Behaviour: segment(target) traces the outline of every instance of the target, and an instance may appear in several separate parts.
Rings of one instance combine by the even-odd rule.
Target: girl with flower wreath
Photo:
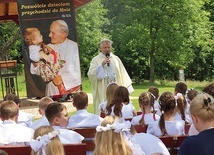
[[[128,137],[128,134],[130,134],[130,130],[131,124],[128,120],[122,123],[120,122],[120,118],[116,116],[106,116],[100,126],[97,126],[96,131],[97,131],[95,135],[95,148],[93,154],[94,155],[145,155],[144,153],[138,144],[132,143]]]
[[[35,130],[34,136],[30,143],[32,149],[31,154],[32,155],[65,155],[64,149],[62,144],[58,136],[59,132],[60,131],[55,130],[50,126],[41,126]]]

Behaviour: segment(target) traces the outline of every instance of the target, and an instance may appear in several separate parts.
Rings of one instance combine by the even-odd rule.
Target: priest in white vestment
[[[119,57],[111,53],[111,41],[107,39],[103,39],[100,43],[100,46],[101,52],[96,56],[91,61],[89,70],[87,74],[91,83],[92,89],[94,112],[95,114],[99,114],[100,112],[98,109],[98,105],[106,100],[106,89],[108,84],[114,82],[121,86],[124,86],[128,88],[129,92],[130,93],[134,91],[134,90],[132,86],[132,81],[129,76],[122,62]]]

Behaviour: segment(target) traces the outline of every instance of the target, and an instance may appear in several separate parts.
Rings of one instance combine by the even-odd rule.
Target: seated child
[[[213,98],[214,96],[214,83],[210,83],[212,84],[209,84],[203,88],[202,92],[206,93],[212,96]],[[194,124],[191,124],[190,128],[189,129],[188,135],[191,135],[189,136],[193,135],[197,135],[199,133],[195,127]]]
[[[107,155],[119,155],[117,154],[124,155],[144,155],[144,153],[138,144],[133,143],[128,139],[126,131],[127,132],[129,132],[131,125],[129,121],[121,123],[120,120],[120,118],[116,116],[106,116],[100,126],[97,126],[96,131],[97,131],[95,135],[95,147],[94,154],[92,155],[102,155],[100,154]]]
[[[39,112],[42,116],[43,117],[39,119],[34,122],[33,123],[30,127],[35,130],[37,128],[41,126],[48,126],[50,125],[45,115],[45,110],[50,103],[53,103],[53,100],[49,97],[43,97],[38,103],[39,110],[38,110]]]
[[[69,118],[69,122],[68,127],[70,128],[93,127],[99,126],[102,121],[104,119],[95,114],[90,114],[92,113],[87,112],[88,102],[88,97],[86,93],[84,92],[78,92],[74,95],[73,100],[73,105],[77,110],[76,114],[75,114]]]
[[[111,83],[107,86],[106,93],[106,98],[107,100],[99,104],[98,108],[102,113],[106,113],[107,115],[106,108],[108,106],[109,106],[113,98],[115,91],[118,87],[119,86],[115,83]]]
[[[121,117],[125,119],[130,118],[132,118],[137,115],[135,108],[129,98],[129,93],[127,88],[123,86],[119,86],[116,90],[114,94],[114,95],[113,99],[111,103],[107,108],[106,106],[107,114],[107,115],[111,115]]]
[[[63,146],[60,140],[58,135],[60,134],[59,131],[55,130],[50,126],[41,126],[35,130],[34,136],[30,143],[32,149],[31,154],[32,155],[36,155],[40,154],[45,155],[65,155]]]
[[[59,133],[59,137],[63,145],[64,144],[81,143],[84,138],[84,137],[76,132],[65,128],[68,126],[69,120],[67,109],[65,105],[60,103],[50,103],[47,107],[45,111],[45,115],[48,120],[50,124],[55,130],[59,130],[60,134]]]
[[[189,113],[186,113],[185,110],[187,106],[187,102],[184,95],[180,93],[177,93],[176,96],[173,97],[175,97],[176,105],[174,119],[177,120],[184,120],[186,124],[191,124],[192,122],[191,115],[190,117]]]
[[[188,89],[186,93],[187,103],[190,104],[190,103],[193,99],[193,98],[197,96],[198,92],[198,91],[192,88],[190,89]]]
[[[161,115],[161,111],[160,110],[158,101],[159,95],[159,89],[157,87],[153,86],[151,86],[148,90],[149,93],[150,91],[155,98],[154,107],[156,114]],[[151,110],[153,110],[152,108]]]
[[[170,92],[166,92],[162,93],[159,99],[160,109],[162,113],[159,120],[157,121],[155,121],[148,125],[147,132],[148,133],[157,136],[164,136],[169,135],[167,136],[180,135],[184,135],[184,133],[185,121],[181,120],[174,120],[174,113],[176,105],[175,99],[173,94]]]
[[[206,93],[200,93],[202,94],[197,95],[192,101],[190,105],[190,113],[192,117],[193,123],[195,127],[199,133],[198,135],[190,136],[187,137],[182,143],[179,150],[179,155],[211,155],[213,154],[214,142],[213,144],[214,138],[214,100],[212,96]]]
[[[170,155],[170,154],[167,148],[163,142],[157,137],[153,135],[145,133],[136,133],[136,131],[134,127],[132,126],[130,130],[131,134],[131,136],[130,138],[133,143],[137,143],[145,153],[147,155],[152,155],[157,153],[160,154],[166,155]]]
[[[155,97],[151,94],[153,93],[147,92],[142,93],[139,97],[138,102],[139,100],[139,105],[141,109],[142,113],[142,115],[134,116],[131,121],[132,124],[135,125],[143,125],[141,126],[147,125],[152,122],[155,121],[156,121],[160,119],[160,116],[156,114],[155,115],[154,109],[154,105]],[[151,109],[153,109],[153,113],[152,114]]]
[[[23,112],[19,110],[18,120],[18,124],[20,124],[28,127],[31,126],[31,125],[33,121],[34,115],[26,112]],[[14,94],[8,94],[4,97],[4,101],[9,100],[15,101],[14,102],[18,105],[16,106],[20,107],[21,99],[20,101],[19,97]]]
[[[37,28],[31,27],[33,28],[28,28],[25,30],[25,34],[24,37],[25,41],[29,46],[29,55],[30,59],[34,62],[31,65],[30,70],[32,74],[36,74],[36,70],[35,72],[32,65],[36,66],[39,65],[40,73],[39,75],[41,75],[42,79],[46,82],[52,81],[56,76],[61,68],[65,65],[65,61],[60,59],[60,54],[55,51],[48,46],[43,43],[43,38],[40,32]],[[60,94],[66,94],[66,90],[63,83],[59,85],[57,85]]]
[[[1,118],[3,122],[2,123],[0,126],[0,145],[28,145],[33,136],[34,132],[34,130],[25,126],[18,124],[17,125],[19,110],[19,108],[15,102],[11,100],[6,100],[8,101],[4,101],[1,103],[0,110]]]

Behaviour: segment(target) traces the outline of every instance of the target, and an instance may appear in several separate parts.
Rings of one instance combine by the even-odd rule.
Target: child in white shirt
[[[30,127],[32,125],[34,117],[34,115],[26,112],[23,112],[19,110],[18,121],[17,123],[23,125],[27,127]],[[21,99],[20,101],[19,97],[14,94],[8,94],[4,97],[4,101],[9,100],[15,101],[14,102],[18,105],[16,106],[20,107]]]
[[[1,118],[3,122],[2,123],[0,126],[0,145],[28,145],[33,136],[34,132],[34,130],[25,126],[18,124],[17,125],[19,110],[19,108],[14,101],[10,100],[6,100],[8,101],[4,101],[1,103],[0,110]]]
[[[84,92],[78,92],[74,95],[73,100],[73,105],[77,110],[76,114],[75,114],[69,118],[69,122],[68,127],[71,128],[91,127],[95,127],[99,125],[103,120],[104,119],[95,114],[90,114],[92,113],[87,112],[88,102],[88,97],[86,93]]]
[[[45,115],[45,110],[49,104],[55,102],[49,97],[43,97],[38,103],[39,110],[38,110],[39,112],[42,116],[43,117],[39,119],[34,122],[33,123],[30,127],[35,130],[37,128],[41,126],[48,126],[50,125]]]
[[[45,111],[45,115],[47,118],[50,124],[55,130],[59,130],[60,132],[59,137],[63,145],[64,144],[81,143],[84,138],[84,137],[77,133],[77,132],[70,130],[66,129],[67,125],[68,127],[69,119],[68,114],[66,106],[60,103],[50,103],[47,107]]]

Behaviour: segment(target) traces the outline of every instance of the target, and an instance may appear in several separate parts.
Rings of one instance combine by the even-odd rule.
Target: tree
[[[19,55],[20,49],[21,48],[19,48],[21,44],[20,37],[20,30],[17,24],[12,22],[10,23],[0,23],[0,45],[1,47],[0,52],[1,56],[1,60],[10,60],[10,59]],[[11,58],[10,57],[11,55]]]
[[[206,39],[210,37],[210,31],[209,26],[208,13],[203,8],[204,4],[205,4],[203,0],[174,0],[176,1],[164,0],[157,1],[151,0],[142,0],[128,1],[121,0],[112,2],[113,1],[103,1],[106,7],[110,10],[108,14],[109,19],[111,19],[111,25],[108,27],[113,31],[109,31],[112,37],[119,55],[121,56],[126,63],[129,71],[132,69],[131,75],[138,75],[133,72],[133,68],[142,76],[143,72],[147,72],[148,67],[150,68],[149,72],[150,72],[149,78],[150,82],[154,82],[154,77],[175,79],[175,71],[181,68],[185,69],[194,57],[193,46],[200,45],[204,49],[207,43]],[[145,66],[138,65],[140,62]],[[148,60],[142,63],[143,60]]]
[[[91,3],[77,10],[76,13],[77,26],[78,38],[79,47],[80,55],[80,60],[81,66],[82,76],[86,76],[89,66],[91,60],[94,56],[98,54],[99,44],[100,40],[107,35],[102,32],[102,26],[106,24],[109,20],[103,17],[107,12],[107,10],[103,8],[103,5],[102,5],[100,0],[96,0]]]

